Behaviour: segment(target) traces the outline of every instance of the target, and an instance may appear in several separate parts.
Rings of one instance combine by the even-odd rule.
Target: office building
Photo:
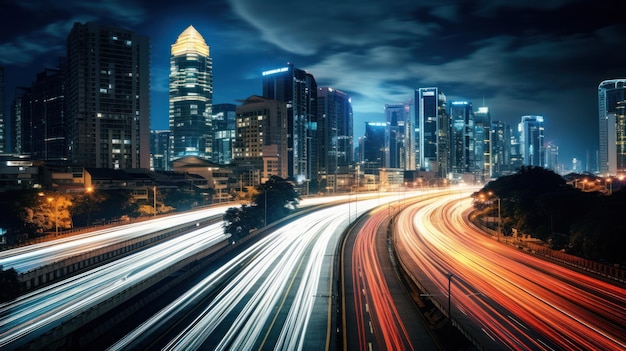
[[[243,101],[243,105],[236,107],[236,134],[234,146],[234,162],[238,165],[261,171],[261,183],[265,182],[273,175],[286,179],[288,172],[287,147],[287,108],[284,102],[257,96],[252,96]]]
[[[502,121],[493,121],[492,126],[490,131],[491,135],[491,153],[492,177],[497,177],[511,173],[511,126]]]
[[[299,185],[317,180],[317,153],[315,140],[317,127],[317,84],[313,75],[303,70],[295,68],[291,63],[287,66],[263,72],[262,82],[263,86],[263,96],[269,99],[281,101],[286,104],[287,109],[288,177],[292,178]]]
[[[385,104],[385,117],[388,128],[386,135],[385,146],[385,150],[386,154],[385,159],[386,162],[385,167],[390,168],[397,168],[407,170],[415,170],[415,135],[413,125],[411,122],[411,113],[410,104],[406,103],[399,104]]]
[[[618,153],[626,154],[625,145],[622,143],[619,147],[623,150],[618,150],[618,138],[624,139],[624,131],[623,126],[619,126],[618,114],[618,103],[626,101],[626,79],[613,79],[603,81],[599,84],[598,91],[599,123],[599,151],[598,155],[599,173],[603,175],[615,175],[619,172],[625,172],[626,168],[625,159],[620,160],[618,166]]]
[[[150,140],[151,162],[150,169],[157,171],[171,171],[172,169],[171,161],[169,153],[170,153],[170,130],[150,130]]]
[[[430,87],[428,88],[420,88],[415,91],[415,97],[411,111],[413,115],[412,119],[415,123],[416,131],[417,135],[415,139],[417,141],[416,152],[416,167],[422,170],[435,172],[440,177],[447,177],[449,160],[448,158],[449,152],[448,148],[449,142],[449,121],[446,109],[446,97],[437,87]]]
[[[379,174],[379,169],[384,167],[386,163],[385,157],[386,157],[385,147],[386,123],[372,122],[366,122],[365,127],[365,134],[361,142],[361,150],[363,158],[361,162],[361,171],[366,174]]]
[[[341,183],[346,184],[347,175],[352,174],[353,156],[353,113],[351,99],[345,92],[329,87],[319,87],[317,95],[317,107],[318,117],[315,147],[318,151],[317,180],[320,185],[321,190],[326,189],[337,191],[337,185]]]
[[[474,173],[476,170],[475,158],[474,115],[472,104],[466,101],[452,101],[450,108],[450,171],[455,174],[460,175],[466,173]]]
[[[175,43],[171,45],[169,88],[169,128],[171,132],[171,156],[172,160],[185,156],[196,156],[212,160],[212,100],[213,92],[212,61],[209,48],[204,39],[193,26],[189,26],[178,37]]]
[[[214,104],[212,108],[213,144],[212,148],[213,154],[213,162],[220,164],[230,164],[233,157],[232,152],[236,135],[236,105],[232,104]]]
[[[544,144],[544,119],[542,116],[530,115],[522,116],[521,121],[518,127],[521,156],[523,161],[523,165],[532,166],[545,167]]]
[[[149,119],[150,115],[150,46],[148,37],[121,28],[90,22],[84,24],[75,23],[67,39],[67,64],[65,93],[69,156],[72,163],[87,167],[118,169],[139,168],[149,169],[150,163]]]
[[[64,67],[63,60],[61,60],[60,68],[56,69],[46,69],[37,75],[35,82],[32,83],[30,90],[30,100],[29,104],[31,124],[22,126],[22,130],[29,128],[31,129],[29,151],[33,159],[53,161],[67,161],[67,153],[65,116]]]
[[[478,111],[474,112],[474,161],[477,174],[478,180],[482,182],[486,181],[492,177],[492,158],[491,153],[492,149],[491,138],[491,115],[488,107],[479,107]]]

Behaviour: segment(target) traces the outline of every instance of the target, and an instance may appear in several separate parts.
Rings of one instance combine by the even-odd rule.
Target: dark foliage
[[[252,205],[243,205],[239,208],[233,207],[228,209],[223,217],[224,221],[224,229],[225,233],[230,234],[233,242],[249,234],[251,230],[265,225],[285,217],[292,213],[296,209],[299,202],[299,196],[295,190],[292,183],[276,176],[272,176],[266,183],[258,186],[259,193],[254,199]]]
[[[11,268],[7,270],[3,270],[1,265],[0,267],[0,302],[4,302],[12,299],[18,296],[21,292],[21,286],[18,280],[17,273],[15,269]]]
[[[571,253],[592,259],[601,258],[615,262],[626,262],[625,238],[626,226],[620,216],[620,210],[623,214],[626,203],[624,192],[618,191],[609,196],[602,195],[597,192],[584,192],[567,185],[564,179],[552,171],[537,167],[523,167],[518,173],[502,177],[490,182],[479,192],[472,195],[478,200],[481,193],[487,201],[475,201],[475,207],[493,216],[497,202],[493,199],[500,198],[501,214],[503,221],[503,232],[509,235],[512,227],[549,243],[553,249],[564,249]]]

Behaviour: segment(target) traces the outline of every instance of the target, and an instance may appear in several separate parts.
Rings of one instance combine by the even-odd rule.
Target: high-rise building
[[[63,60],[61,60],[60,68],[56,69],[46,69],[37,75],[36,81],[31,85],[30,94],[30,111],[32,124],[29,126],[23,126],[23,129],[32,128],[31,136],[32,146],[29,147],[32,158],[35,159],[63,161],[67,160],[66,128],[65,123],[64,89],[65,85],[64,66]]]
[[[365,134],[362,140],[361,150],[363,158],[361,164],[361,171],[366,174],[374,174],[378,175],[380,168],[383,168],[386,163],[385,158],[386,155],[385,150],[385,145],[386,123],[370,122],[366,122],[365,127]]]
[[[549,144],[545,146],[545,168],[553,170],[556,173],[562,173],[562,168],[558,160],[558,146],[553,144]]]
[[[417,134],[415,139],[417,143],[416,158],[417,162],[416,166],[423,170],[436,172],[438,176],[443,177],[447,176],[448,171],[447,166],[449,162],[448,157],[449,152],[448,147],[449,139],[448,135],[449,127],[449,121],[446,109],[446,97],[438,88],[434,87],[428,88],[420,88],[415,91],[415,98],[413,102],[413,107],[411,110],[413,114],[412,118],[415,122]]]
[[[7,127],[5,117],[5,82],[4,67],[0,65],[0,154],[8,152],[7,137]]]
[[[479,107],[478,111],[474,112],[474,156],[475,168],[480,181],[483,182],[492,177],[492,158],[491,154],[492,150],[491,136],[491,116],[488,107]]]
[[[172,160],[188,155],[192,155],[212,160],[212,99],[213,93],[212,60],[208,46],[202,36],[193,26],[189,26],[178,37],[175,43],[171,45],[169,88],[169,126],[171,133],[171,156]]]
[[[291,63],[284,67],[263,72],[262,82],[263,86],[263,96],[270,99],[286,102],[287,112],[288,176],[294,179],[299,184],[317,180],[317,154],[315,137],[317,126],[317,84],[312,74],[300,69],[295,68]]]
[[[490,131],[491,135],[491,140],[492,176],[497,177],[504,175],[509,174],[511,170],[511,126],[502,121],[493,121],[492,126]]]
[[[234,160],[237,164],[250,166],[255,169],[261,170],[261,182],[265,182],[273,175],[283,178],[287,178],[287,131],[287,109],[285,103],[281,101],[273,100],[258,96],[251,96],[236,108],[236,135],[234,147]]]
[[[531,115],[522,116],[518,129],[520,137],[520,149],[524,165],[531,166],[545,167],[544,144],[544,118],[541,116]]]
[[[390,168],[395,168],[407,170],[415,170],[415,150],[414,146],[415,138],[414,128],[412,126],[410,104],[406,103],[399,104],[385,104],[385,116],[388,128],[386,135],[385,146],[386,157],[385,155],[385,167]]]
[[[141,168],[148,169],[150,165],[150,113],[150,55],[149,38],[128,30],[92,22],[75,23],[67,39],[67,64],[65,92],[69,155],[71,162],[87,167],[110,168],[114,169]]]
[[[32,140],[31,136],[32,130],[30,127],[32,124],[30,108],[30,101],[31,99],[30,88],[22,87],[17,87],[15,90],[15,97],[11,106],[11,132],[12,138],[10,150],[18,154],[29,154],[32,150]]]
[[[617,111],[618,103],[626,101],[626,79],[614,79],[602,81],[599,85],[598,90],[599,124],[599,148],[598,161],[600,174],[607,175],[616,175],[617,173],[626,171],[626,165],[622,162],[622,166],[618,166],[618,126]],[[619,131],[623,136],[624,130]]]
[[[150,135],[151,164],[150,169],[157,171],[168,171],[172,170],[172,167],[169,153],[171,148],[170,145],[170,130],[151,130]]]
[[[329,87],[319,87],[317,95],[317,109],[318,115],[317,120],[316,147],[318,151],[317,180],[323,188],[337,190],[338,178],[352,173],[353,157],[353,113],[351,99],[345,92]]]
[[[452,101],[450,108],[450,171],[458,175],[465,173],[474,173],[476,170],[475,158],[474,115],[472,103],[465,101]]]
[[[236,105],[232,104],[214,104],[212,108],[213,144],[212,148],[213,154],[212,158],[215,163],[222,164],[230,164],[233,157],[232,152],[234,143],[236,136]]]

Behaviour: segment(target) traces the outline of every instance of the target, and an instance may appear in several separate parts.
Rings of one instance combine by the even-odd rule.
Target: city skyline
[[[598,116],[597,87],[602,80],[626,77],[616,48],[626,27],[617,17],[622,3],[602,1],[591,6],[582,1],[551,1],[538,4],[510,4],[506,2],[437,4],[426,2],[368,2],[367,7],[355,2],[310,4],[271,2],[259,4],[242,0],[185,3],[185,10],[177,4],[159,4],[158,8],[145,1],[110,1],[88,4],[79,2],[59,4],[35,1],[3,5],[4,30],[0,40],[0,64],[5,66],[7,107],[11,103],[15,86],[28,86],[41,70],[54,67],[65,53],[66,38],[74,22],[99,21],[116,23],[149,37],[151,42],[151,129],[166,129],[168,117],[167,103],[170,46],[184,29],[193,24],[211,48],[214,70],[214,103],[235,103],[261,93],[262,71],[286,66],[288,62],[311,73],[320,86],[330,86],[348,93],[353,100],[355,139],[364,134],[365,122],[383,122],[385,104],[404,103],[412,97],[416,88],[438,86],[449,100],[467,100],[476,108],[487,105],[493,118],[516,126],[522,115],[541,115],[545,117],[546,143],[558,144],[561,163],[569,165],[573,156],[585,164],[588,151],[593,163],[598,145]],[[33,20],[16,22],[19,17]],[[293,13],[300,16],[294,22]]]

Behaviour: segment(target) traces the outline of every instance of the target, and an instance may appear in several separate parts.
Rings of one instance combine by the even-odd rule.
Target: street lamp
[[[55,232],[55,236],[58,236],[58,198],[56,198],[48,197],[47,200],[50,205],[54,200],[54,212]]]
[[[500,240],[500,236],[502,229],[502,225],[501,227],[502,222],[501,217],[501,201],[499,197],[492,192],[489,192],[489,195],[494,197],[497,201],[498,205],[498,233],[497,237],[498,243]]]

